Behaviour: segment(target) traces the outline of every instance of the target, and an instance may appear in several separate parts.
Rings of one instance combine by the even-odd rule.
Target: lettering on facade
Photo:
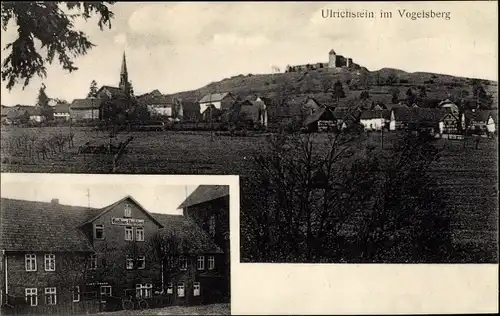
[[[113,225],[128,226],[140,226],[144,225],[144,220],[142,219],[123,218],[122,218],[112,218],[111,222]]]

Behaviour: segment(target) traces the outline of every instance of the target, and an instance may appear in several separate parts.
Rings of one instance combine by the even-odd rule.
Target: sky
[[[44,81],[49,97],[69,100],[86,97],[92,79],[100,85],[118,85],[122,54],[126,51],[129,76],[137,95],[157,89],[166,94],[200,88],[211,82],[242,74],[271,73],[274,65],[284,70],[287,64],[302,64],[328,61],[328,51],[333,48],[338,54],[351,57],[355,62],[372,70],[388,67],[411,71],[424,71],[494,80],[498,79],[498,10],[496,1],[473,1],[461,2],[443,1],[439,2],[311,2],[307,3],[291,2],[205,3],[201,2],[163,3],[144,2],[118,3],[111,8],[115,15],[111,29],[99,30],[95,19],[77,22],[75,27],[85,32],[96,46],[87,55],[76,58],[75,63],[79,70],[70,74],[63,70],[57,62],[48,68],[48,76]],[[16,87],[9,93],[2,82],[1,101],[3,105],[34,104],[42,79],[32,80],[27,88]],[[376,13],[375,19],[323,18],[322,9],[360,11],[367,10]],[[398,10],[421,11],[450,12],[450,19],[409,19],[400,17]],[[15,39],[16,29],[11,22],[6,31],[2,31],[1,47]],[[381,10],[393,12],[393,17],[384,19],[379,16]],[[7,55],[2,51],[2,61]]]
[[[90,206],[96,208],[104,207],[113,203],[128,195],[132,196],[136,200],[150,213],[183,214],[177,207],[198,187],[191,182],[184,182],[184,185],[180,185],[182,178],[177,177],[175,183],[170,176],[118,175],[57,174],[5,174],[1,175],[1,197],[33,201],[49,202],[53,199],[58,199],[61,204],[77,206]]]

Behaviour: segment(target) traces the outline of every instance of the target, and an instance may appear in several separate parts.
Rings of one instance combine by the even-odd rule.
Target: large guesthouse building
[[[101,309],[112,300],[120,301],[128,297],[151,299],[159,296],[165,304],[203,304],[223,299],[218,294],[228,278],[225,251],[200,227],[189,216],[150,213],[131,196],[127,196],[104,208],[96,208],[62,205],[56,199],[49,203],[1,198],[1,284],[2,312],[42,314],[49,313],[79,313]]]

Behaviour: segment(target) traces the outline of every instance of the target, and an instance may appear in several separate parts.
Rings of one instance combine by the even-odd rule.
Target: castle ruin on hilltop
[[[317,63],[301,65],[295,65],[293,66],[287,65],[285,72],[296,72],[301,71],[314,70],[324,68],[330,68],[328,69],[337,68],[358,69],[362,68],[358,64],[354,63],[352,58],[345,57],[341,55],[337,55],[335,51],[332,48],[329,52],[329,61],[326,63]]]

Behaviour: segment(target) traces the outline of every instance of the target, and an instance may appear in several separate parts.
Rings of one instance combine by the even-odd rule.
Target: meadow
[[[453,213],[454,240],[461,259],[470,262],[491,262],[497,260],[498,220],[498,148],[496,139],[482,139],[477,149],[472,141],[464,146],[464,142],[440,139],[435,142],[442,151],[440,160],[434,165],[432,170],[448,197],[448,204]],[[166,131],[120,133],[113,142],[119,142],[130,136],[134,137],[120,161],[115,173],[140,174],[237,174],[243,177],[252,176],[253,156],[266,150],[267,142],[264,135],[242,137],[217,135],[208,132]],[[46,159],[21,155],[12,156],[2,148],[1,172],[97,173],[110,173],[112,169],[112,156],[104,154],[78,154],[78,147],[89,141],[96,142],[108,142],[108,134],[81,127],[77,128],[73,127],[74,139],[74,146]],[[35,134],[41,137],[59,133],[69,133],[68,127],[21,128],[11,127],[2,127],[2,146],[11,138],[26,132]],[[384,150],[391,150],[392,143],[398,136],[393,133],[384,133]],[[373,146],[380,146],[380,134],[374,133],[368,137]]]

